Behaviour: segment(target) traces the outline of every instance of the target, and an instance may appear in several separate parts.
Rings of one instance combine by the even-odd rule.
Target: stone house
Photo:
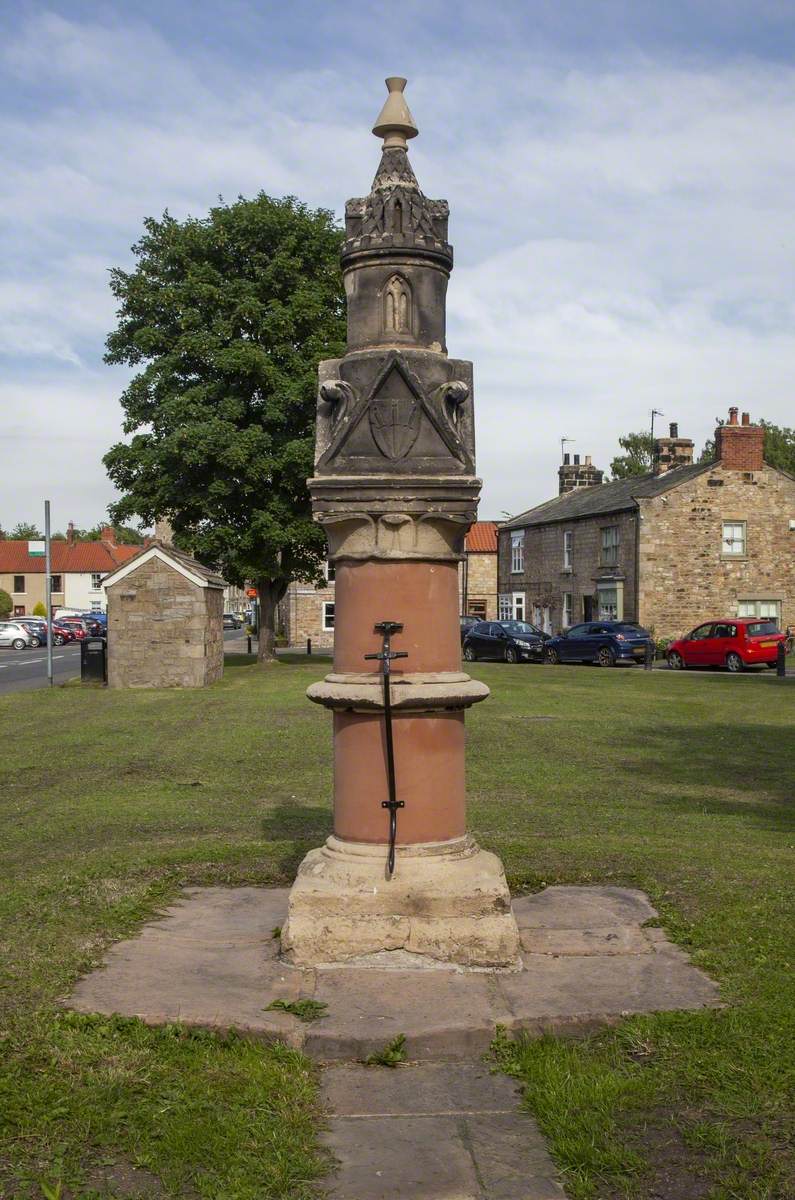
[[[477,521],[471,527],[465,536],[465,557],[459,566],[459,587],[460,599],[459,610],[461,614],[475,616],[481,619],[497,620],[498,579],[497,575],[498,527],[495,521]]]
[[[75,541],[71,522],[66,540],[51,541],[51,600],[53,609],[71,608],[83,611],[105,611],[104,578],[139,552],[141,547],[116,544],[114,531],[109,527],[103,528],[99,541]],[[46,586],[44,541],[0,539],[0,587],[11,595],[14,616],[32,615],[36,604],[45,605]]]
[[[155,541],[138,552],[135,557],[109,575],[105,583],[108,606],[108,685],[114,687],[199,687],[207,685],[222,677],[224,648],[222,620],[225,581],[212,570],[170,545]]]
[[[795,621],[795,479],[763,461],[764,430],[731,408],[728,423],[717,428],[715,461],[693,464],[693,441],[679,437],[677,426],[655,444],[654,470],[646,475],[605,483],[590,462],[565,462],[559,471],[559,496],[502,524],[499,531],[499,615],[531,620],[552,633],[592,618],[636,620],[662,637],[680,636],[711,616],[773,616],[782,627]]]

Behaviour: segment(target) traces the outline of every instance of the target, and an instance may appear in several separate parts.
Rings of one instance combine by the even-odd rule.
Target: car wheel
[[[12,644],[14,649],[21,650],[26,648],[26,642],[21,638],[15,638]]]
[[[473,646],[467,645],[464,649],[464,657],[466,661],[471,662],[476,662],[476,657],[475,652]]]
[[[508,646],[505,650],[505,663],[515,664],[519,658],[516,650],[514,647]]]
[[[558,665],[560,662],[560,658],[556,649],[552,648],[546,648],[544,655],[544,661],[550,665]]]
[[[31,648],[39,648],[42,644],[38,637],[33,636],[31,640]]]
[[[61,635],[56,635],[54,639],[54,645],[59,646],[64,645],[65,640]]]
[[[726,658],[726,666],[729,671],[733,673],[741,673],[744,669],[745,665],[740,655],[735,652],[730,652]]]
[[[682,656],[679,652],[674,651],[668,655],[667,659],[669,667],[674,670],[684,670],[686,665]]]
[[[601,667],[611,667],[615,665],[615,655],[610,647],[605,646],[600,649],[597,654],[596,659],[597,664]]]

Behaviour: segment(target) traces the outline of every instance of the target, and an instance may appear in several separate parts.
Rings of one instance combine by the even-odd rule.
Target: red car
[[[77,635],[73,629],[59,620],[54,620],[52,624],[53,644],[59,646],[77,640]]]
[[[87,636],[87,632],[85,623],[82,618],[64,616],[58,618],[53,622],[54,628],[59,627],[70,632],[76,640],[84,640]],[[56,642],[55,636],[53,641]]]
[[[768,618],[732,618],[702,624],[684,638],[674,641],[668,648],[667,657],[670,668],[678,670],[698,666],[725,666],[730,672],[739,672],[752,665],[765,665],[775,669],[779,643],[785,641],[785,635],[779,631],[775,621]]]

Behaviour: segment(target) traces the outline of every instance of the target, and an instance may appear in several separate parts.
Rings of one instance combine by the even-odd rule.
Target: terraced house
[[[103,528],[99,541],[75,541],[71,522],[66,541],[52,541],[51,578],[53,608],[70,607],[85,611],[101,611],[105,609],[104,578],[121,564],[139,552],[140,546],[116,545],[114,530],[109,527]],[[11,595],[14,616],[32,615],[36,604],[45,604],[45,561],[43,541],[8,540],[0,540],[0,587]]]
[[[692,440],[679,437],[677,425],[655,443],[654,470],[645,475],[603,484],[603,474],[587,460],[565,458],[559,472],[559,495],[502,524],[499,533],[499,616],[531,620],[552,633],[590,619],[621,619],[641,622],[659,637],[680,636],[711,616],[770,616],[783,626],[795,622],[795,479],[763,461],[764,430],[732,407],[728,423],[717,428],[715,460],[694,464]]]

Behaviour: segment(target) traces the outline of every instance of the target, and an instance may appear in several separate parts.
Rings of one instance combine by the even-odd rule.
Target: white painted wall
[[[64,607],[77,609],[81,611],[92,611],[98,604],[102,611],[106,610],[107,604],[104,589],[101,585],[94,587],[94,577],[92,573],[67,572],[62,579],[65,590],[64,599]],[[100,573],[103,579],[106,573]]]

